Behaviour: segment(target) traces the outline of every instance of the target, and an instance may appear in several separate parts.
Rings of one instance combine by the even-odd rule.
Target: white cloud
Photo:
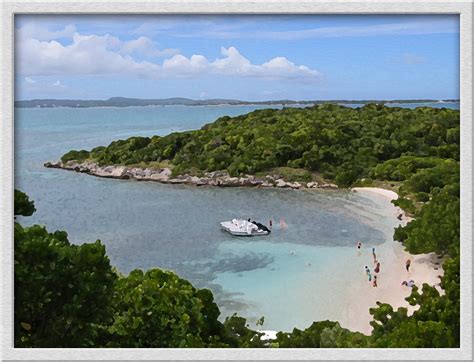
[[[74,33],[71,45],[63,45],[55,40],[49,41],[41,41],[31,38],[19,43],[17,56],[19,73],[26,75],[63,75],[86,74],[117,74],[121,73],[143,75],[158,71],[158,65],[145,61],[139,62],[134,60],[129,56],[118,54],[121,44],[120,39],[110,36],[82,35]]]
[[[71,44],[64,45],[56,40],[44,41],[34,38],[20,39],[17,44],[17,59],[18,73],[24,76],[83,75],[104,75],[117,74],[153,78],[194,78],[207,75],[219,75],[262,78],[267,79],[283,79],[301,81],[314,81],[320,75],[317,71],[303,65],[297,65],[284,57],[276,57],[262,64],[253,64],[234,47],[221,48],[222,57],[210,62],[205,56],[196,54],[187,57],[181,54],[175,49],[159,50],[149,38],[143,36],[129,41],[122,41],[118,38],[108,35],[101,36],[95,35],[82,35],[76,32],[72,36]],[[148,57],[162,57],[167,58],[160,64]],[[137,56],[141,56],[148,60],[136,60]]]
[[[179,53],[179,50],[171,48],[162,50],[158,49],[150,38],[143,36],[136,39],[124,42],[121,47],[120,52],[123,54],[140,54],[151,57],[166,57],[174,55]]]
[[[33,84],[37,82],[36,81],[29,77],[25,77],[25,82],[29,84]]]
[[[163,70],[174,74],[178,76],[190,76],[198,74],[216,74],[232,76],[255,77],[274,79],[314,80],[319,77],[320,73],[305,66],[298,66],[284,57],[277,57],[260,65],[253,64],[246,58],[234,47],[224,48],[220,49],[223,56],[210,63],[203,55],[194,55],[189,58],[182,55],[176,55],[163,63]]]
[[[39,40],[50,40],[64,38],[71,38],[76,31],[76,27],[73,25],[67,25],[64,29],[55,31],[51,31],[33,22],[26,24],[20,28],[16,30],[16,35],[22,40],[33,38]]]

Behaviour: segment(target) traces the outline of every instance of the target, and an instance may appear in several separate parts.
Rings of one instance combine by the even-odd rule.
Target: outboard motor
[[[269,233],[271,233],[271,230],[267,227],[264,225],[260,223],[255,221],[250,221],[254,224],[261,230],[266,231]]]

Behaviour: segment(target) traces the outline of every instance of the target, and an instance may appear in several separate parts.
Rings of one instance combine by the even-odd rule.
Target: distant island
[[[19,100],[14,103],[16,108],[54,108],[58,107],[79,108],[102,107],[118,107],[141,106],[164,106],[179,105],[190,106],[245,105],[311,105],[331,103],[356,104],[364,104],[375,103],[379,104],[402,103],[440,103],[459,102],[459,99],[454,99],[438,100],[434,99],[386,100],[289,100],[249,101],[236,100],[234,99],[213,99],[197,100],[186,98],[178,97],[162,99],[145,99],[118,97],[113,97],[106,100],[82,100],[60,99],[43,99]]]

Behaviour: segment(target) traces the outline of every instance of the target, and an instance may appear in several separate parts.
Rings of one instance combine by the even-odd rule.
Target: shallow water
[[[344,320],[348,292],[359,284],[349,282],[364,271],[359,262],[354,264],[356,239],[363,240],[365,245],[378,247],[391,238],[394,223],[387,206],[347,191],[320,191],[232,188],[211,188],[95,178],[84,174],[42,167],[45,161],[56,160],[69,149],[86,149],[132,135],[151,135],[198,128],[220,116],[243,114],[259,107],[176,107],[17,109],[15,114],[16,146],[15,182],[17,187],[28,193],[35,202],[37,211],[32,217],[19,219],[24,224],[42,223],[50,230],[66,230],[73,243],[90,242],[101,239],[114,266],[124,273],[139,268],[161,267],[174,271],[197,286],[211,288],[224,316],[237,312],[254,323],[257,318],[265,316],[264,329],[290,330],[294,327],[305,328],[315,320],[327,319]],[[267,224],[271,218],[274,224],[273,231],[269,236],[250,238],[234,237],[220,230],[218,222],[236,217],[251,218]],[[288,229],[281,229],[278,222],[283,217]]]

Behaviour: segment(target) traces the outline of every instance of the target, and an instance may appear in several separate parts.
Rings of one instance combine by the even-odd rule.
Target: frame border
[[[394,2],[383,0],[376,1],[334,0],[327,2],[316,0],[269,0],[237,1],[227,0],[143,0],[139,2],[83,0],[72,2],[53,0],[18,0],[2,3],[2,31],[0,60],[2,68],[1,104],[0,109],[3,121],[1,125],[1,146],[0,211],[2,250],[1,264],[2,276],[2,297],[1,301],[2,327],[1,337],[2,359],[19,360],[91,360],[95,359],[132,360],[271,360],[357,359],[395,359],[423,360],[427,359],[472,360],[472,150],[472,74],[473,42],[472,29],[474,4],[470,1],[452,1],[423,0],[416,2],[405,0]],[[461,340],[459,349],[362,349],[169,349],[110,349],[86,348],[68,349],[13,348],[13,202],[14,166],[14,14],[218,14],[346,14],[460,14],[460,73],[461,147],[461,267]]]

